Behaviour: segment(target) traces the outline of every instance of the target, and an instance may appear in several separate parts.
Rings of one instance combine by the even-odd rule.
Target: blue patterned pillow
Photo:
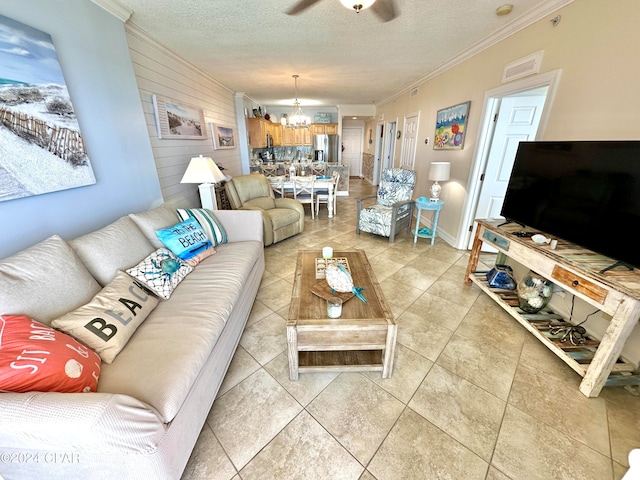
[[[198,221],[198,222],[208,238],[212,243],[214,247],[227,242],[227,236],[226,232],[211,210],[202,208],[203,209],[177,209],[176,212],[181,220],[185,220],[189,218],[193,218]]]
[[[193,271],[193,267],[182,261],[168,249],[164,248],[160,248],[148,256],[134,267],[126,270],[127,273],[140,281],[156,295],[165,300],[169,299],[173,291],[186,276]]]
[[[381,181],[378,192],[378,204],[384,206],[391,207],[395,202],[410,200],[412,195],[413,190],[412,186],[408,184],[389,181]]]
[[[197,220],[193,218],[188,218],[187,220],[168,228],[156,231],[156,235],[164,245],[182,260],[188,260],[212,247],[212,243],[207,237]]]

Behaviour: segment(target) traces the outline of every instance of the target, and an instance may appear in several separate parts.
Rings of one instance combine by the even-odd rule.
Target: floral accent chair
[[[390,243],[394,242],[396,233],[405,227],[410,231],[413,214],[414,204],[412,198],[416,176],[416,171],[398,168],[384,169],[376,197],[370,196],[357,199],[357,222],[356,233],[358,234],[362,231],[387,237]],[[377,204],[363,208],[363,200],[377,198]]]

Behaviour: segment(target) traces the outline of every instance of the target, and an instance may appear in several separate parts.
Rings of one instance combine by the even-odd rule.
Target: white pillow
[[[67,333],[94,350],[104,362],[110,364],[124,347],[135,331],[159,303],[159,299],[146,289],[141,283],[122,271],[118,271],[116,277],[106,286],[87,304],[52,321],[52,326]]]

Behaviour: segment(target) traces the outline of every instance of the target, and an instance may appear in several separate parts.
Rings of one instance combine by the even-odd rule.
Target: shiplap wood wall
[[[162,192],[165,203],[176,206],[200,207],[200,201],[197,185],[179,183],[191,158],[200,154],[211,157],[226,169],[224,173],[233,176],[242,174],[239,148],[214,151],[210,124],[217,123],[235,128],[237,132],[234,92],[163,46],[134,26],[127,24],[125,28],[133,67],[135,73]],[[156,122],[152,99],[155,94],[203,108],[208,138],[201,140],[159,139],[156,132]],[[242,140],[236,137],[236,144]]]

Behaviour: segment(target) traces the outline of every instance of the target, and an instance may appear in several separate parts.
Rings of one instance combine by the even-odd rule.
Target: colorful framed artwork
[[[204,113],[202,108],[157,95],[153,95],[152,98],[156,120],[156,125],[157,135],[159,139],[207,139],[204,117]]]
[[[56,52],[50,35],[4,16],[0,15],[0,105],[0,196],[0,202],[95,184],[96,181]]]
[[[210,123],[211,126],[214,150],[223,149],[232,149],[236,147],[235,138],[235,132],[233,127],[226,126]]]
[[[440,150],[463,149],[465,140],[467,121],[471,102],[469,101],[440,110],[437,112],[435,132],[434,150]]]

